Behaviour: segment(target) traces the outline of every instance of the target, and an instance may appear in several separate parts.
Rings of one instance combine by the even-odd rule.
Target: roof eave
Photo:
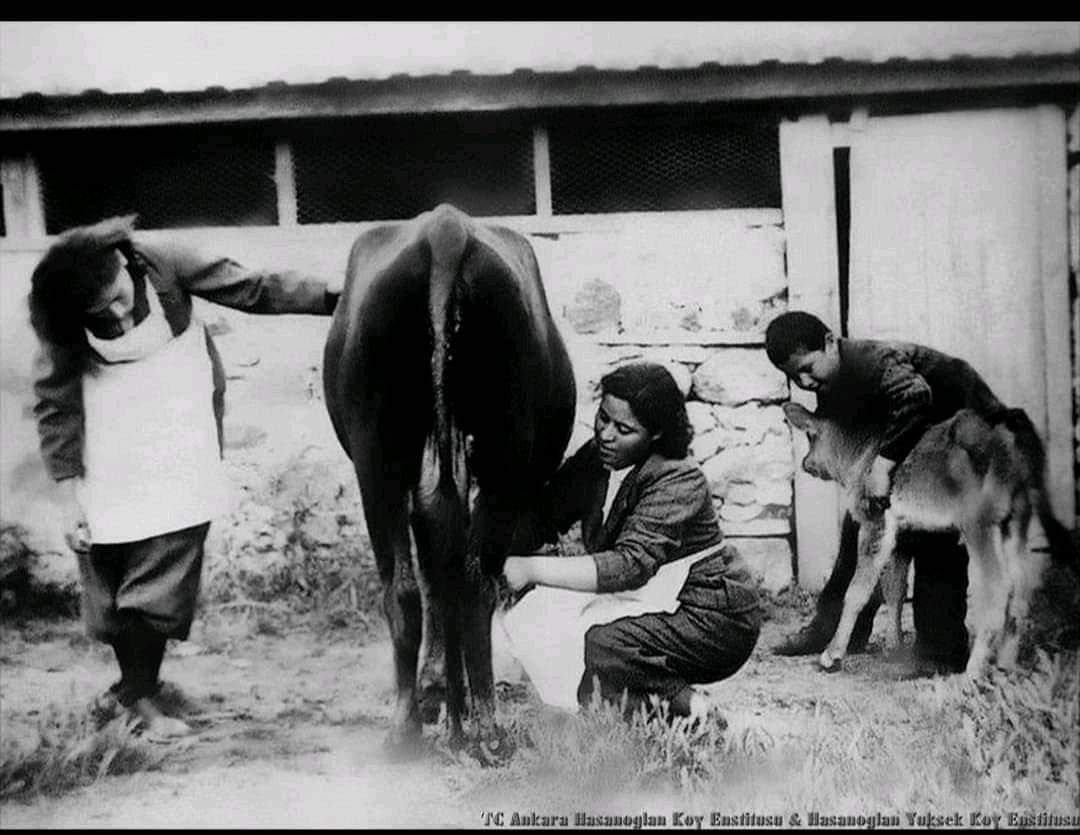
[[[216,87],[201,91],[168,93],[157,90],[120,94],[93,91],[71,96],[28,95],[0,100],[0,132],[106,127],[120,127],[401,114],[480,112],[667,104],[728,103],[760,103],[775,100],[837,100],[892,95],[1026,89],[1080,90],[1080,52],[1069,54],[986,59],[966,58],[943,61],[892,60],[881,63],[830,60],[813,64],[762,63],[749,66],[707,64],[688,69],[599,70],[587,67],[565,72],[518,71],[504,75],[475,75],[464,72],[433,76],[397,76],[376,80],[331,79],[319,84],[286,84],[278,81],[261,87],[232,90]]]

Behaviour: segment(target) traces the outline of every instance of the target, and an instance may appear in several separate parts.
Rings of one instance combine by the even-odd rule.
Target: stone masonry
[[[786,379],[768,361],[763,348],[763,331],[769,320],[787,306],[782,229],[776,225],[711,228],[705,218],[702,223],[610,234],[576,234],[535,242],[552,307],[568,341],[578,381],[578,412],[571,451],[590,437],[598,382],[604,373],[627,361],[650,360],[667,365],[688,398],[687,406],[695,437],[690,450],[709,478],[722,526],[769,591],[778,591],[793,582],[792,521],[794,454],[792,434],[779,405],[790,396]]]

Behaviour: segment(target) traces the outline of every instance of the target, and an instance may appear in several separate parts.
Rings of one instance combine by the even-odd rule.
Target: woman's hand
[[[71,550],[77,553],[88,553],[92,543],[91,534],[87,525],[80,495],[81,483],[81,478],[73,477],[60,482],[60,487],[63,495],[62,502],[62,514],[61,523],[66,542]]]
[[[518,592],[535,582],[530,569],[530,557],[510,556],[505,560],[503,573],[508,585],[513,592]]]
[[[508,585],[514,593],[533,585],[538,585],[580,591],[595,592],[597,588],[597,573],[595,561],[588,555],[564,557],[556,556],[534,555],[530,556],[511,556],[506,559],[503,572]]]

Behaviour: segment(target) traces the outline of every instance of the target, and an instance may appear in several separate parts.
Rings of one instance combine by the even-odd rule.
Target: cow
[[[484,761],[498,761],[509,755],[509,743],[495,722],[490,623],[496,597],[496,582],[510,548],[530,535],[524,531],[539,490],[561,463],[572,429],[577,394],[570,358],[550,311],[536,256],[526,237],[508,228],[479,223],[451,205],[442,204],[408,222],[379,224],[360,233],[350,251],[344,288],[329,328],[324,354],[324,397],[337,438],[355,465],[367,527],[383,589],[383,606],[393,640],[396,702],[387,745],[393,754],[415,753],[433,705],[421,714],[421,696],[438,695],[444,674],[450,743],[457,749],[467,742],[461,726],[465,705],[464,662],[476,731],[473,752]],[[421,643],[427,648],[419,684],[417,672]]]
[[[845,597],[840,624],[818,662],[823,670],[839,671],[857,617],[886,568],[882,588],[889,614],[886,646],[895,651],[902,643],[900,611],[904,600],[910,556],[894,548],[900,530],[956,531],[966,543],[974,609],[974,639],[964,674],[977,679],[994,663],[1006,669],[1016,664],[1019,636],[1004,638],[1010,617],[1019,629],[1027,626],[1031,596],[1042,578],[1046,556],[1029,548],[1031,521],[1038,518],[1053,557],[1066,560],[1073,572],[1080,573],[1074,548],[1066,530],[1052,514],[1045,487],[1043,446],[1026,412],[1010,408],[992,419],[965,408],[949,419],[931,426],[894,472],[891,489],[884,503],[866,498],[866,477],[880,445],[881,429],[871,424],[856,426],[817,416],[795,402],[783,405],[788,422],[807,433],[811,445],[801,467],[812,476],[840,483],[852,513],[860,524],[857,569]]]

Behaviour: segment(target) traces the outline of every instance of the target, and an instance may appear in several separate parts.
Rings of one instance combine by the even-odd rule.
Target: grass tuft
[[[54,703],[45,708],[36,728],[36,740],[29,745],[6,739],[0,743],[0,800],[16,799],[27,800],[39,795],[55,796],[77,788],[90,785],[103,777],[158,769],[167,751],[141,738],[135,732],[137,721],[105,700],[97,701],[77,709],[59,707]]]

